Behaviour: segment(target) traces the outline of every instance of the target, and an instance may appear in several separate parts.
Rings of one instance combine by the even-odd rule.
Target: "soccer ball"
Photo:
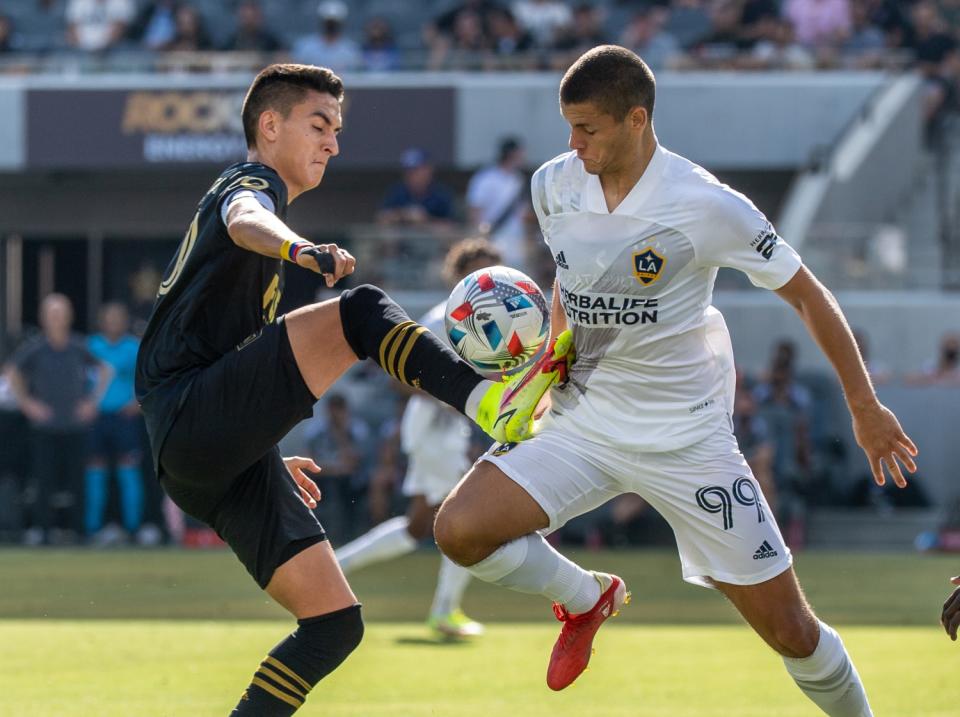
[[[518,368],[533,358],[549,334],[549,315],[545,297],[534,281],[520,271],[505,266],[494,266],[478,270],[464,278],[453,290],[446,305],[445,326],[450,343],[459,355],[483,372],[503,372]]]

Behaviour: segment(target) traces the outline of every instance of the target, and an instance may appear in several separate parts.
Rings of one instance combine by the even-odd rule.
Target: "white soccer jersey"
[[[415,395],[408,401],[401,422],[401,446],[408,459],[408,469],[404,487],[405,494],[425,494],[432,504],[438,504],[457,483],[469,467],[467,455],[471,433],[469,421],[463,416],[436,400],[427,396]],[[444,325],[445,302],[436,306],[420,319],[420,323],[447,344]]]
[[[588,174],[574,152],[563,154],[543,165],[532,177],[532,199],[543,234],[557,265],[557,287],[567,322],[574,334],[577,357],[568,386],[552,390],[553,418],[559,425],[598,442],[644,451],[672,451],[706,438],[732,412],[733,372],[732,348],[723,318],[710,304],[718,266],[741,269],[756,286],[777,290],[793,277],[802,263],[796,252],[778,237],[769,221],[746,197],[723,184],[699,166],[658,146],[643,176],[615,210],[609,213],[598,176]]]

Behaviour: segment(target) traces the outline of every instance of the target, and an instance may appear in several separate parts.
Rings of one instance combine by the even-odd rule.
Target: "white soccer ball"
[[[545,297],[536,283],[522,272],[503,266],[494,266],[475,271],[459,282],[452,292],[446,305],[445,326],[449,341],[459,355],[483,372],[507,371],[518,368],[535,356],[549,334],[549,314]]]

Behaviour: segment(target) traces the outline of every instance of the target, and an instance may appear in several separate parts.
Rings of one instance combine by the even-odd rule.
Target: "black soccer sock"
[[[484,379],[427,329],[414,322],[395,302],[380,289],[371,285],[362,285],[342,293],[340,300],[340,312],[343,331],[349,345],[360,359],[370,358],[391,376],[412,387],[421,389],[463,413],[469,394]]]
[[[299,620],[297,629],[273,649],[261,664],[230,717],[290,717],[302,705],[313,686],[342,663],[361,641],[364,629],[359,604],[316,617]]]

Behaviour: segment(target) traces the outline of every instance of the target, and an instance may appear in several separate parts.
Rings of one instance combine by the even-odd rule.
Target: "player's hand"
[[[919,453],[914,443],[903,431],[895,415],[877,400],[865,407],[859,408],[853,413],[853,427],[856,440],[866,454],[875,482],[882,487],[886,481],[884,465],[898,487],[903,488],[908,484],[901,471],[900,462],[910,474],[916,472],[916,465],[913,458]]]
[[[957,641],[957,632],[960,625],[960,587],[958,587],[944,603],[940,620],[942,625],[947,633],[953,641]],[[951,578],[951,583],[955,585],[960,585],[960,576]]]
[[[297,265],[323,275],[327,286],[331,287],[340,279],[354,272],[356,260],[350,253],[334,244],[316,244],[314,248],[303,251],[297,256]],[[324,272],[316,256],[317,252],[327,253],[334,262],[333,273]]]
[[[317,474],[322,470],[312,459],[296,456],[282,458],[285,466],[300,490],[302,500],[311,509],[316,507],[321,498],[321,492],[314,481],[305,474],[304,469]]]

